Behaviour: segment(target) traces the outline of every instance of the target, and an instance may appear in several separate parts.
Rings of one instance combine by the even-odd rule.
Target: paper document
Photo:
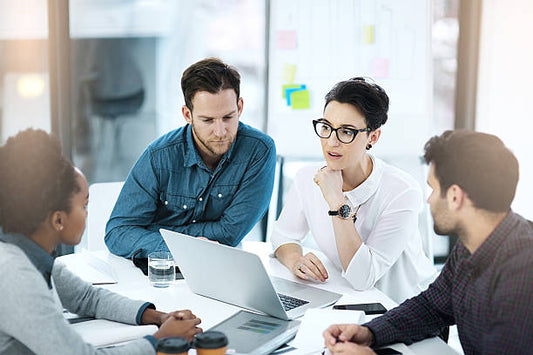
[[[302,354],[308,354],[321,353],[324,347],[324,339],[322,335],[323,331],[333,324],[360,324],[364,322],[365,318],[364,312],[360,311],[324,309],[308,309],[301,320],[301,324],[295,338],[290,345],[302,351]]]
[[[117,281],[112,268],[108,263],[89,252],[81,252],[83,253],[72,254],[61,257],[60,261],[66,265],[68,269],[82,279],[95,285],[110,284],[115,284]]]
[[[154,325],[132,325],[100,319],[96,319],[71,325],[73,329],[81,335],[85,342],[89,343],[96,347],[104,347],[122,343],[141,338],[147,335],[152,335],[159,329]]]

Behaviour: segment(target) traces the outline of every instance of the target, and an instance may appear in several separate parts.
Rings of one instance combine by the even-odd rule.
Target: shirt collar
[[[512,229],[513,229],[517,222],[517,215],[510,211],[504,219],[499,224],[488,237],[471,256],[469,261],[473,267],[483,269],[487,265],[493,262],[494,257],[500,246],[506,239]]]
[[[206,167],[198,152],[194,143],[194,140],[192,132],[192,125],[187,124],[185,130],[186,142],[184,164],[185,167],[190,167],[196,164],[197,165],[202,167]],[[229,150],[224,154],[219,163],[219,167],[220,166],[231,159],[237,139],[239,133],[243,127],[241,122],[239,122],[239,126],[237,134]]]
[[[21,249],[39,272],[41,273],[50,289],[52,288],[51,281],[52,270],[54,262],[54,258],[41,247],[28,237],[20,234],[6,234],[0,233],[0,241],[15,245]]]
[[[376,192],[380,185],[381,180],[383,173],[383,163],[380,159],[375,159],[373,155],[369,154],[369,155],[372,160],[373,166],[372,171],[365,181],[358,186],[354,189],[344,193],[354,207],[358,206],[366,202]]]

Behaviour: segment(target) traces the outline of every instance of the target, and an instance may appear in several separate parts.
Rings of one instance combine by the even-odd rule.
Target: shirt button
[[[187,209],[187,205],[183,205],[183,209]]]
[[[220,193],[218,195],[219,198],[222,198],[223,195]]]
[[[196,223],[196,220],[193,220],[192,223]]]
[[[201,196],[199,199],[200,202],[204,200],[203,199]]]
[[[167,205],[168,205],[168,201],[165,201],[164,204]]]

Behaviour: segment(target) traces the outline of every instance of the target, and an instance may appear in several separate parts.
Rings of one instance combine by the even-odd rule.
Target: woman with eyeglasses
[[[62,264],[53,260],[54,249],[61,243],[73,246],[79,243],[84,230],[87,213],[88,189],[86,178],[62,155],[59,141],[43,131],[28,129],[7,140],[6,144],[0,148],[0,315],[0,354],[155,354],[157,339],[170,336],[181,336],[192,340],[193,336],[202,331],[198,326],[200,320],[187,310],[168,313],[157,311],[152,303],[132,300],[83,281],[73,274]],[[153,336],[147,336],[122,346],[98,349],[87,343],[69,324],[63,316],[63,308],[78,315],[106,319],[129,324],[154,324],[160,327]]]
[[[381,127],[387,120],[389,101],[387,94],[380,86],[363,78],[352,78],[335,85],[325,97],[325,106],[322,118],[313,121],[315,131],[320,140],[325,163],[305,167],[297,173],[281,214],[274,227],[272,241],[276,257],[299,278],[324,282],[328,279],[328,272],[321,261],[312,253],[303,254],[301,243],[309,232],[328,259],[341,270],[344,278],[357,290],[365,290],[375,286],[398,303],[419,293],[433,280],[436,274],[433,264],[425,254],[418,228],[418,214],[422,207],[422,195],[420,187],[410,175],[370,154],[369,150],[378,142],[381,134]]]

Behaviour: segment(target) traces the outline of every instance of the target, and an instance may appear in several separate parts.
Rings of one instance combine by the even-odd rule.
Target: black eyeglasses
[[[355,138],[359,132],[368,132],[372,130],[369,127],[361,129],[357,129],[345,127],[333,128],[330,124],[317,120],[312,120],[315,132],[320,138],[327,139],[331,136],[332,132],[335,132],[338,140],[342,143],[347,144],[351,143]]]

